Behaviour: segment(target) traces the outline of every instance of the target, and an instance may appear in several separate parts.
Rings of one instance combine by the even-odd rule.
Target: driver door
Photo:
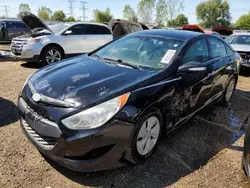
[[[211,76],[209,56],[209,50],[206,38],[204,37],[193,42],[189,47],[182,58],[180,62],[178,74],[182,79],[179,82],[176,95],[176,103],[174,107],[177,112],[177,118],[176,120],[177,124],[182,122],[189,118],[195,112],[200,109],[210,100],[211,96],[211,91],[213,82],[213,78]],[[191,63],[200,65],[191,69],[186,69],[189,71],[181,71],[182,68],[189,65]]]
[[[87,52],[87,40],[85,32],[85,24],[78,24],[71,27],[65,32],[61,36],[62,46],[64,47],[65,53],[66,54],[79,54]],[[66,34],[67,31],[71,31],[73,33],[67,34]]]

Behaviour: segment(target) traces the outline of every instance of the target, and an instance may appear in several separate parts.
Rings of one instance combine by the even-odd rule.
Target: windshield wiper
[[[103,57],[102,60],[110,61],[115,62],[116,62],[122,65],[131,67],[135,69],[140,69],[142,68],[138,65],[132,64],[125,62],[120,59],[115,59]]]

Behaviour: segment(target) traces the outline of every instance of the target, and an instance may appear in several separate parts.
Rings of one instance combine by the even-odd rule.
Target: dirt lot
[[[241,159],[243,142],[244,126],[244,121],[250,110],[250,78],[246,75],[240,77],[236,92],[233,97],[232,102],[228,108],[217,106],[206,108],[195,118],[187,123],[179,130],[170,135],[161,142],[160,146],[151,159],[141,166],[128,165],[119,169],[107,171],[91,173],[79,173],[68,170],[59,166],[52,162],[48,163],[39,153],[25,137],[20,128],[18,118],[18,110],[16,104],[18,93],[21,89],[23,84],[28,76],[39,68],[39,67],[21,62],[7,61],[4,59],[0,59],[0,139],[0,187],[46,187],[57,188],[71,187],[75,188],[82,187],[189,187],[250,187],[250,184],[241,169]]]

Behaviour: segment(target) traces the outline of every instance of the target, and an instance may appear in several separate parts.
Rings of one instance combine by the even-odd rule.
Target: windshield
[[[71,25],[67,23],[59,23],[54,25],[49,26],[49,27],[52,31],[54,33],[58,33],[67,27]]]
[[[128,35],[117,40],[100,49],[100,50],[95,53],[98,57],[109,59],[114,59],[122,61],[132,65],[146,67],[153,69],[161,69],[165,67],[170,61],[173,57],[176,52],[180,49],[183,42],[182,40],[173,39],[161,37],[153,36],[139,35],[141,36],[133,35]]]
[[[230,36],[225,39],[227,43],[232,44],[237,44],[246,45],[250,45],[250,35],[232,35]]]

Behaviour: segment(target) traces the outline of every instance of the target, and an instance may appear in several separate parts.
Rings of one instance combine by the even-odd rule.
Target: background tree
[[[74,17],[73,16],[69,16],[69,17],[65,19],[65,22],[75,22],[76,21]]]
[[[43,7],[39,7],[38,12],[38,17],[42,19],[43,20],[50,20],[51,18],[52,13],[51,9],[47,8],[49,7],[41,6]]]
[[[152,23],[153,19],[154,12],[155,6],[155,0],[141,0],[138,4],[138,13],[139,19],[142,23],[146,24],[147,23]]]
[[[110,13],[110,8],[108,8],[104,11],[98,10],[99,9],[95,10],[94,11],[94,21],[98,23],[100,23],[109,22],[112,18],[111,11]]]
[[[57,10],[59,11],[55,11],[51,18],[51,20],[56,21],[64,21],[64,20],[66,16],[64,12],[61,10]]]
[[[156,5],[156,23],[159,25],[163,25],[164,23],[165,21],[166,23],[166,17],[168,12],[167,7],[165,0],[159,0]]]
[[[19,4],[19,12],[28,11],[26,12],[31,12],[31,10],[28,4],[24,3],[20,3],[22,4]]]
[[[250,30],[250,11],[248,14],[244,15],[243,15],[237,20],[235,25],[237,29],[246,30]]]
[[[184,10],[184,5],[183,0],[165,0],[165,2],[167,6],[166,17],[167,21],[170,21],[176,18],[179,13],[183,10]]]
[[[196,9],[196,13],[198,21],[199,21],[201,26],[208,28],[210,27],[221,26],[229,26],[231,18],[229,10],[229,5],[227,1],[217,0],[208,0],[197,5]]]
[[[187,18],[184,14],[180,14],[176,17],[177,18],[169,21],[168,22],[168,26],[173,27],[183,26],[184,25],[189,23],[188,20],[188,16]]]
[[[125,19],[129,20],[127,21],[138,22],[138,18],[135,12],[131,7],[130,5],[125,5],[125,6],[123,10],[123,15],[124,19]]]

